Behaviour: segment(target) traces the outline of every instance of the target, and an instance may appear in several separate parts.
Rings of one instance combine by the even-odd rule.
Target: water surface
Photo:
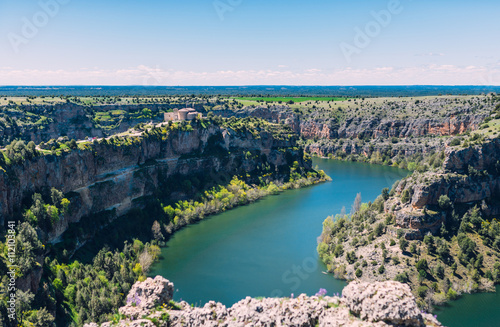
[[[173,282],[176,288],[175,299],[182,299],[199,305],[211,300],[218,301],[228,306],[247,296],[288,296],[292,293],[313,295],[321,288],[326,288],[329,294],[340,292],[346,283],[323,273],[327,269],[320,261],[316,252],[317,238],[321,233],[323,220],[329,215],[338,214],[345,205],[348,213],[357,193],[361,192],[364,202],[373,201],[384,187],[389,187],[396,181],[407,175],[407,171],[390,167],[322,159],[314,159],[314,164],[318,164],[334,180],[312,187],[287,191],[277,196],[269,196],[253,204],[237,208],[211,217],[197,224],[186,227],[173,236],[162,251],[163,259],[153,267],[151,275],[161,275]]]
[[[456,301],[450,302],[443,308],[436,311],[439,320],[443,325],[451,327],[500,327],[500,285],[496,287],[497,293],[488,293],[466,294]]]

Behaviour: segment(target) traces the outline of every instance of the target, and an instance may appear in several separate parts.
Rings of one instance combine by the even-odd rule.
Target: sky
[[[463,1],[437,0],[215,0],[0,0],[0,85],[283,85],[500,85],[500,18],[500,2],[496,0]]]

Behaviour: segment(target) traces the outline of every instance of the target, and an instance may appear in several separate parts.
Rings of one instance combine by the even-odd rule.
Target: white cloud
[[[429,53],[417,54],[414,56],[423,57],[441,57],[446,55],[442,53],[438,53],[430,52]]]
[[[115,70],[90,68],[75,70],[61,70],[16,69],[9,67],[0,67],[0,85],[266,85],[412,85],[468,85],[472,84],[495,85],[500,85],[500,64],[485,66],[471,66],[439,65],[432,65],[409,67],[379,67],[367,69],[347,68],[329,71],[317,69],[310,69],[300,72],[296,72],[289,69],[269,70],[225,70],[208,72],[178,71],[156,67],[140,66]]]

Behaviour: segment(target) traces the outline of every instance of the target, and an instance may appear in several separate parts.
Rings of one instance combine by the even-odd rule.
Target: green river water
[[[178,231],[170,240],[162,251],[162,260],[154,265],[150,275],[161,275],[173,282],[176,289],[174,298],[198,305],[214,300],[229,306],[247,296],[287,296],[303,293],[313,295],[321,288],[325,288],[329,295],[341,292],[346,283],[324,273],[326,267],[319,259],[316,251],[317,239],[321,232],[323,220],[329,215],[339,214],[343,206],[349,211],[357,192],[362,193],[363,202],[373,201],[385,186],[390,188],[395,181],[406,176],[409,172],[390,167],[314,158],[313,163],[332,177],[332,181],[303,189],[287,191],[277,196],[269,196],[255,203],[222,213]],[[440,320],[448,326],[500,326],[500,300],[497,293],[466,296],[437,313]],[[480,312],[484,319],[477,319]]]

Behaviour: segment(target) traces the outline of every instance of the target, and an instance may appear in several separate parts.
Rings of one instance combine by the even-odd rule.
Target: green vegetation
[[[392,279],[408,284],[419,298],[418,303],[423,309],[430,310],[435,305],[441,304],[448,299],[456,299],[461,293],[479,290],[491,290],[493,284],[500,283],[500,223],[495,219],[485,219],[482,210],[477,206],[467,209],[464,214],[459,214],[459,208],[454,206],[446,195],[439,199],[441,210],[447,210],[450,216],[437,235],[426,234],[422,240],[405,239],[405,230],[392,225],[392,213],[384,213],[384,192],[373,203],[363,204],[359,210],[347,215],[339,215],[327,218],[324,222],[318,250],[321,259],[336,277],[346,279],[383,280]],[[368,254],[373,258],[372,267],[358,264]],[[393,241],[392,235],[397,235],[398,242]]]
[[[322,101],[327,102],[344,101],[348,99],[344,97],[237,97],[233,99],[239,100],[243,100],[259,102],[264,102],[269,103],[274,102],[287,104],[291,104],[310,101]]]

